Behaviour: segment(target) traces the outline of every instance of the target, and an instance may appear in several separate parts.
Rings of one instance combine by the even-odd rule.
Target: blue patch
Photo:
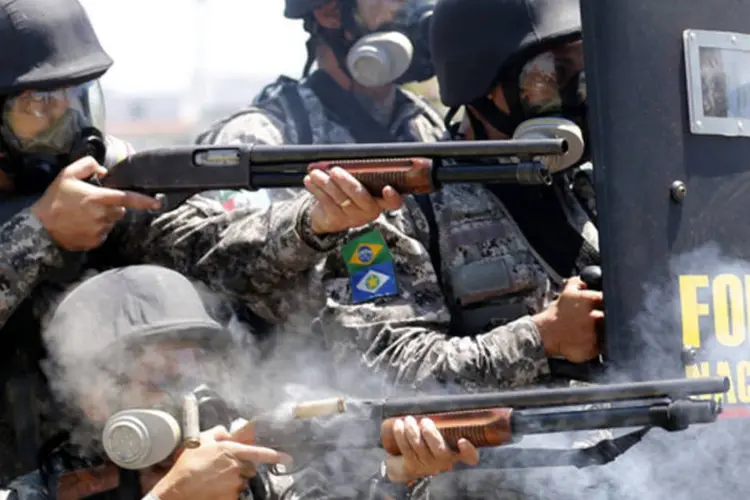
[[[388,261],[369,266],[355,273],[350,276],[350,281],[352,293],[352,302],[355,304],[366,302],[378,297],[392,296],[398,294],[398,288],[392,261]]]

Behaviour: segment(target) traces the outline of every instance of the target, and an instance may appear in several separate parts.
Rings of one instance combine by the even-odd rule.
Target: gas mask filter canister
[[[363,37],[349,50],[346,61],[347,67],[353,79],[365,87],[375,87],[389,84],[395,81],[405,73],[411,64],[414,51],[413,44],[406,35],[397,31],[371,33]]]

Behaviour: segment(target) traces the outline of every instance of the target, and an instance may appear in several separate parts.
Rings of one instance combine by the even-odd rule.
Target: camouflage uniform
[[[263,211],[245,209],[227,215],[215,201],[196,196],[169,213],[131,212],[114,229],[101,251],[111,251],[124,263],[154,263],[164,265],[205,283],[213,290],[255,306],[260,315],[272,321],[283,318],[289,310],[288,305],[275,300],[266,301],[266,297],[281,283],[306,270],[320,258],[320,253],[336,244],[338,236],[320,237],[312,233],[307,219],[312,197],[303,197],[293,203],[275,206]],[[23,209],[4,224],[0,233],[3,262],[0,266],[0,324],[4,324],[19,304],[27,298],[43,294],[47,285],[71,283],[87,265],[83,261],[89,256],[65,251],[56,244],[29,209]],[[98,249],[88,253],[96,256]]]
[[[136,263],[156,263],[172,268],[193,279],[204,282],[209,288],[249,307],[255,314],[272,323],[280,321],[297,308],[293,294],[283,294],[281,283],[294,283],[296,277],[320,259],[321,252],[335,245],[338,236],[318,237],[311,232],[307,218],[312,197],[306,196],[262,210],[244,209],[226,213],[216,201],[196,196],[175,210],[166,213],[132,212],[118,223],[102,247],[87,253],[67,252],[58,247],[28,208],[22,208],[1,225],[0,240],[3,258],[0,268],[0,327],[5,329],[6,343],[18,344],[7,349],[14,364],[19,356],[34,358],[19,335],[8,330],[29,330],[31,324],[39,324],[50,307],[72,283],[79,280],[86,273]],[[52,410],[44,404],[46,388],[36,373],[35,359],[29,359],[15,368],[4,367],[4,373],[22,372],[19,383],[11,387],[12,379],[4,382],[2,404],[18,423],[36,421],[30,416],[17,416],[19,396],[43,421],[36,429],[42,442],[57,430]],[[0,453],[0,476],[15,475],[27,471],[18,467],[21,461],[14,446],[12,426],[3,417],[0,421],[0,437],[7,444]],[[125,145],[110,141],[110,152],[128,153]],[[24,462],[34,461],[30,455]],[[6,325],[11,317],[14,323]]]
[[[441,270],[434,270],[428,250],[430,239],[428,220],[415,199],[408,198],[404,209],[383,215],[374,223],[357,231],[351,237],[377,228],[391,251],[399,294],[354,305],[349,277],[341,255],[331,254],[327,261],[325,281],[327,303],[315,325],[314,332],[332,353],[334,366],[344,365],[349,360],[359,360],[369,369],[386,375],[392,382],[427,390],[440,384],[471,391],[511,388],[540,384],[549,385],[550,370],[540,334],[530,316],[546,308],[560,292],[564,280],[531,247],[500,199],[486,187],[479,185],[450,185],[430,196],[439,235]],[[523,491],[522,499],[532,491],[543,497],[559,498],[560,489],[553,486],[574,478],[579,486],[582,481],[566,468],[560,476],[541,470],[510,474],[504,472],[470,471],[443,474],[433,479],[432,491],[439,498],[492,498],[516,498],[514,491]],[[583,206],[570,190],[558,189],[568,221],[594,248],[598,248],[598,233]],[[609,433],[578,433],[562,437],[559,445],[581,447],[607,437]],[[531,473],[538,474],[541,482],[531,481]],[[546,435],[543,447],[553,438]],[[491,456],[482,458],[485,465]]]
[[[261,144],[272,145],[295,144],[345,144],[358,142],[344,123],[324,106],[309,84],[309,77],[298,82],[282,77],[275,83],[266,88],[250,107],[214,124],[198,138],[198,142],[204,144]],[[398,141],[411,142],[432,142],[438,140],[445,133],[442,118],[425,100],[408,91],[395,87],[392,96],[383,104],[377,104],[367,97],[352,93],[365,110]],[[230,207],[253,203],[246,193],[238,193],[231,202],[227,192],[211,193],[225,201]],[[279,189],[265,190],[272,202],[287,199],[295,195],[299,189]],[[305,137],[303,130],[309,124],[310,137]],[[301,123],[302,117],[310,123]],[[299,109],[299,102],[305,109]]]
[[[74,451],[62,449],[56,452],[53,457],[46,462],[44,474],[41,470],[36,470],[15,479],[8,484],[6,488],[0,489],[0,500],[46,500],[56,498],[57,492],[53,490],[56,486],[61,475],[67,472],[92,468],[104,464],[103,460],[77,457]],[[114,491],[104,491],[85,498],[92,500],[117,500],[122,498],[121,493]],[[237,500],[254,500],[253,495],[248,488],[239,496]],[[263,476],[267,494],[270,495],[270,488],[267,477]],[[159,500],[154,497],[143,496],[145,500]]]

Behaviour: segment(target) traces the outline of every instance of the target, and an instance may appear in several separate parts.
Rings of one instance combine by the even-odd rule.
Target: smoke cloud
[[[638,444],[607,466],[576,469],[571,467],[530,470],[464,471],[441,475],[433,480],[432,496],[438,499],[468,498],[585,499],[742,498],[750,485],[744,466],[750,455],[739,436],[749,425],[735,419],[671,434],[656,428]],[[200,373],[211,373],[209,384],[247,417],[262,414],[287,415],[292,404],[307,400],[337,397],[373,399],[414,395],[413,389],[390,385],[386,374],[376,374],[364,367],[361,359],[336,360],[324,340],[311,331],[312,313],[323,298],[312,298],[308,290],[299,290],[299,311],[285,327],[260,338],[250,333],[246,324],[238,319],[220,298],[199,287],[210,313],[228,327],[234,339],[233,348],[210,361],[214,366]],[[674,259],[669,276],[646,285],[643,312],[632,325],[644,333],[645,348],[641,357],[647,378],[665,378],[666,361],[675,357],[666,339],[681,335],[684,300],[677,276],[708,275],[709,285],[720,275],[739,276],[744,285],[745,275],[750,276],[750,264],[725,257],[714,244]],[[349,450],[347,444],[363,439],[356,426],[347,426],[338,437],[339,452],[320,457],[299,457],[296,467],[310,465],[294,476],[300,488],[319,498],[324,492],[349,497],[375,473],[384,454],[382,450]],[[92,345],[78,345],[64,368],[47,366],[55,395],[62,401],[80,401],[80,395],[92,391],[116,396],[122,406],[141,407],[140,395],[125,392],[118,377],[111,373],[114,367],[82,362]],[[529,436],[514,446],[545,448],[569,448],[582,438],[580,434]],[[77,441],[95,451],[102,423],[82,419],[79,412],[75,421]],[[721,349],[721,358],[734,366],[748,358],[746,348],[727,350],[710,341],[701,346],[700,360]],[[697,302],[708,304],[711,310],[722,303],[715,298],[720,291],[698,289]],[[717,324],[711,313],[700,317],[700,330],[711,333]],[[747,328],[747,310],[742,324],[734,315],[729,324],[732,329]],[[481,466],[492,466],[492,450],[483,450]],[[120,358],[117,368],[126,369],[132,360]],[[442,391],[456,394],[457,387],[441,387]],[[593,444],[590,433],[586,442],[578,442],[578,446]],[[732,385],[747,383],[734,377]],[[744,305],[750,296],[743,290]],[[60,346],[51,345],[50,350],[54,353]]]

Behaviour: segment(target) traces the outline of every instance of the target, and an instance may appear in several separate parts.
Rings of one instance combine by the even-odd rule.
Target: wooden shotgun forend
[[[308,172],[318,169],[327,172],[334,167],[339,167],[344,169],[359,181],[373,196],[380,197],[384,187],[391,186],[398,192],[402,194],[424,194],[429,193],[433,190],[432,181],[430,177],[432,161],[426,158],[404,158],[398,159],[347,160],[339,161],[321,161],[311,163],[308,168]]]
[[[507,408],[488,409],[417,415],[413,416],[418,420],[428,418],[433,421],[450,448],[457,451],[457,441],[462,438],[466,439],[477,447],[488,447],[499,446],[510,441],[512,436],[511,423],[512,409]],[[393,426],[396,419],[402,417],[393,417],[384,421],[381,426],[381,442],[383,447],[389,454],[397,456],[401,454],[393,433]]]

